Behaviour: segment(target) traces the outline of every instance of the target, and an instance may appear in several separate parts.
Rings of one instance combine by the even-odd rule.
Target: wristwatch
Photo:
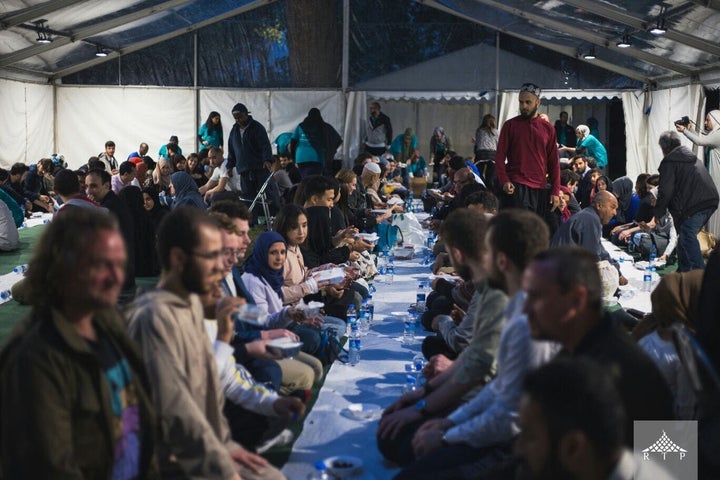
[[[429,415],[429,413],[427,409],[426,408],[426,403],[425,399],[420,399],[415,405],[415,409],[424,417]]]

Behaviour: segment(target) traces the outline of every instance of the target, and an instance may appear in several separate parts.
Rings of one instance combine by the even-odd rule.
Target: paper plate
[[[323,460],[324,463],[328,472],[335,477],[340,478],[347,478],[362,472],[363,467],[363,463],[361,459],[353,456],[345,455],[339,455],[337,456],[329,457]]]

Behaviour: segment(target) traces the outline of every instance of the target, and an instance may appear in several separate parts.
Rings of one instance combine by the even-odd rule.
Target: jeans
[[[678,241],[677,245],[678,265],[677,272],[684,272],[696,269],[705,269],[705,263],[698,243],[697,236],[701,229],[715,210],[715,208],[709,208],[698,212],[686,218],[678,227]]]

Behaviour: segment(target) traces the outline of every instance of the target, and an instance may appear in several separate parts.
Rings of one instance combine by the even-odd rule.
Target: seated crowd
[[[421,347],[427,359],[422,386],[404,394],[385,409],[377,430],[377,447],[387,459],[403,467],[395,478],[584,478],[602,471],[600,478],[668,478],[652,464],[637,464],[631,456],[633,420],[707,419],[684,372],[671,340],[674,325],[681,323],[691,331],[707,329],[716,300],[702,304],[696,299],[718,282],[716,259],[706,273],[700,270],[684,224],[713,201],[712,191],[702,193],[703,177],[691,196],[676,195],[679,171],[610,180],[589,156],[575,155],[562,172],[559,205],[543,217],[529,210],[504,207],[488,148],[477,148],[475,160],[454,154],[443,128],[434,133],[447,147],[432,152],[437,188],[424,190],[429,171],[410,128],[392,142],[396,157],[359,154],[352,169],[294,165],[292,136],[262,166],[270,175],[265,189],[271,221],[260,204],[251,212],[247,206],[264,188],[249,190],[239,165],[226,158],[220,143],[183,157],[174,137],[155,164],[145,143],[124,162],[114,160],[115,143],[78,170],[69,170],[61,159],[44,159],[28,169],[20,163],[0,173],[0,203],[32,211],[56,211],[34,251],[25,279],[13,289],[14,298],[32,305],[31,313],[18,324],[0,353],[0,450],[3,474],[10,478],[148,478],[284,478],[260,453],[294,440],[288,425],[304,416],[312,387],[323,380],[324,366],[335,360],[329,349],[345,335],[348,310],[371,296],[375,265],[374,246],[358,234],[373,232],[408,207],[419,178],[428,227],[438,233],[432,272],[453,274],[435,278],[421,321],[428,333]],[[653,311],[631,331],[603,307],[603,286],[597,264],[604,259],[617,267],[619,284],[628,283],[601,243],[603,236],[643,255],[654,251],[660,260],[680,262],[678,272],[665,275],[652,296]],[[285,359],[273,345],[277,339],[303,342],[300,352]],[[675,155],[680,147],[677,135],[662,135],[660,144],[666,156]],[[249,232],[262,216],[272,229],[251,240]],[[137,289],[135,277],[160,277],[153,289]],[[324,271],[340,267],[342,279],[325,280]],[[16,230],[25,215],[8,208]],[[701,451],[701,462],[714,466],[711,453]],[[323,312],[312,313],[311,301],[323,302]],[[487,119],[486,130],[494,131],[494,119]]]

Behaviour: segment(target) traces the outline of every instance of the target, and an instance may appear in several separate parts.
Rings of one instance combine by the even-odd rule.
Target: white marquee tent
[[[62,153],[71,166],[78,166],[101,151],[106,140],[113,139],[118,146],[118,158],[136,149],[141,140],[151,144],[151,155],[172,135],[177,135],[184,151],[194,151],[196,129],[210,110],[218,111],[228,120],[231,107],[240,100],[247,105],[255,118],[266,126],[272,138],[295,127],[311,107],[319,107],[326,119],[344,136],[343,157],[347,162],[354,157],[363,135],[362,127],[369,99],[381,100],[398,134],[407,126],[415,128],[423,147],[434,125],[443,125],[454,134],[458,152],[469,153],[471,137],[483,113],[495,112],[500,124],[517,112],[517,86],[528,79],[521,77],[529,62],[506,53],[496,72],[494,48],[484,45],[351,86],[343,82],[345,88],[304,90],[106,85],[84,86],[62,84],[62,76],[138,51],[177,35],[184,34],[271,2],[265,1],[219,2],[225,9],[208,18],[193,18],[194,27],[166,26],[166,35],[154,34],[120,47],[104,59],[87,60],[79,55],[88,42],[93,49],[102,38],[121,38],[124,28],[150,25],[152,18],[190,17],[182,9],[194,6],[197,14],[199,0],[129,0],[91,3],[80,0],[39,1],[29,0],[8,0],[0,8],[0,166],[7,167],[17,161],[32,163],[53,153]],[[633,2],[633,11],[621,11],[619,2],[596,3],[584,0],[562,2],[429,1],[419,2],[504,33],[517,41],[525,41],[576,58],[581,54],[580,47],[570,47],[570,39],[593,45],[606,60],[597,60],[595,65],[644,83],[644,88],[595,90],[550,89],[543,93],[551,119],[564,107],[582,105],[577,116],[584,119],[590,100],[620,98],[624,109],[628,175],[655,170],[662,156],[656,143],[659,133],[672,127],[673,121],[686,114],[702,125],[706,90],[720,86],[720,68],[717,63],[720,15],[718,2]],[[474,66],[464,69],[472,77],[465,83],[428,82],[427,72],[441,64],[458,77],[471,56],[483,55],[496,81],[490,88],[474,91],[471,85],[488,85]],[[48,45],[36,45],[32,21],[42,16],[52,17],[70,35]],[[632,31],[638,39],[637,49],[619,49],[614,44],[617,31]],[[646,30],[667,14],[668,32],[662,37],[651,36]],[[544,65],[536,64],[530,71],[544,79]],[[120,5],[134,11],[120,16]],[[574,24],[561,18],[574,14]],[[109,11],[118,12],[114,18],[105,19]]]

